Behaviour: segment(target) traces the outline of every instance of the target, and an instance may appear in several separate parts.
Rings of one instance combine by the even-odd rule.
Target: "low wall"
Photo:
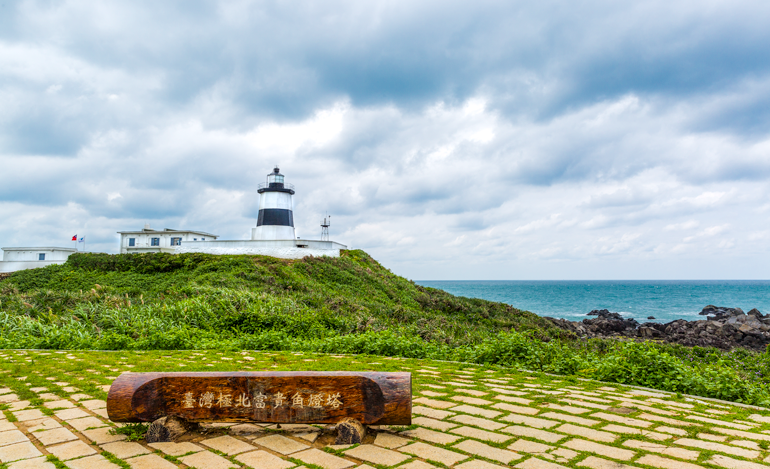
[[[199,252],[218,255],[233,254],[263,255],[287,259],[300,259],[307,256],[321,257],[319,256],[340,257],[340,249],[346,249],[345,245],[331,241],[309,240],[296,240],[224,240],[202,241],[183,241],[181,246],[176,247],[175,254]]]
[[[0,273],[13,272],[17,271],[44,267],[56,264],[64,264],[67,260],[48,260],[46,261],[0,261]]]
[[[300,259],[308,256],[319,257],[323,256],[334,257],[340,257],[340,249],[319,249],[288,247],[219,247],[199,246],[181,246],[176,249],[176,254],[187,253],[194,253],[198,252],[203,253],[219,255],[237,255],[241,254],[252,255],[264,255],[278,258],[289,259]]]

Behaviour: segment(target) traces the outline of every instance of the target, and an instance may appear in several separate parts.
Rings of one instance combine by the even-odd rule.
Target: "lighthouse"
[[[293,205],[294,185],[285,183],[284,178],[277,166],[273,171],[267,175],[266,182],[259,184],[258,191],[260,198],[258,219],[256,228],[252,228],[252,240],[296,240],[293,217]]]

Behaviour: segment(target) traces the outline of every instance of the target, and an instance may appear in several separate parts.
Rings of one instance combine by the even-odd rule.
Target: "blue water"
[[[606,309],[643,322],[667,322],[679,319],[694,320],[706,318],[697,314],[708,304],[730,307],[740,307],[745,313],[755,307],[764,314],[770,313],[770,280],[754,281],[414,281],[421,285],[441,289],[455,295],[507,303],[517,308],[530,311],[541,316],[579,320],[585,319],[588,312],[595,309]],[[648,320],[647,316],[654,316],[656,320]]]

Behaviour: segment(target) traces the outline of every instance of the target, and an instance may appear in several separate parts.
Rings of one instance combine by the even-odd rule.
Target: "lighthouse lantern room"
[[[279,168],[275,167],[273,171],[267,175],[266,183],[259,183],[258,190],[260,197],[258,220],[256,228],[252,228],[252,240],[295,240],[295,233],[293,215],[293,202],[294,186],[284,182],[284,175],[280,174]]]

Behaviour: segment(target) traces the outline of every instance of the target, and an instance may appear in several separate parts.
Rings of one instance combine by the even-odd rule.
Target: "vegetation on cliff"
[[[287,350],[366,354],[454,360],[525,367],[534,370],[599,379],[751,403],[770,404],[770,387],[765,377],[770,371],[770,356],[738,349],[731,352],[654,343],[622,342],[596,339],[579,340],[538,316],[501,303],[452,296],[444,291],[422,287],[392,273],[362,251],[344,251],[340,258],[309,258],[295,261],[259,256],[237,256],[145,254],[133,255],[74,254],[64,265],[17,272],[0,282],[0,348],[93,349],[214,349]]]

